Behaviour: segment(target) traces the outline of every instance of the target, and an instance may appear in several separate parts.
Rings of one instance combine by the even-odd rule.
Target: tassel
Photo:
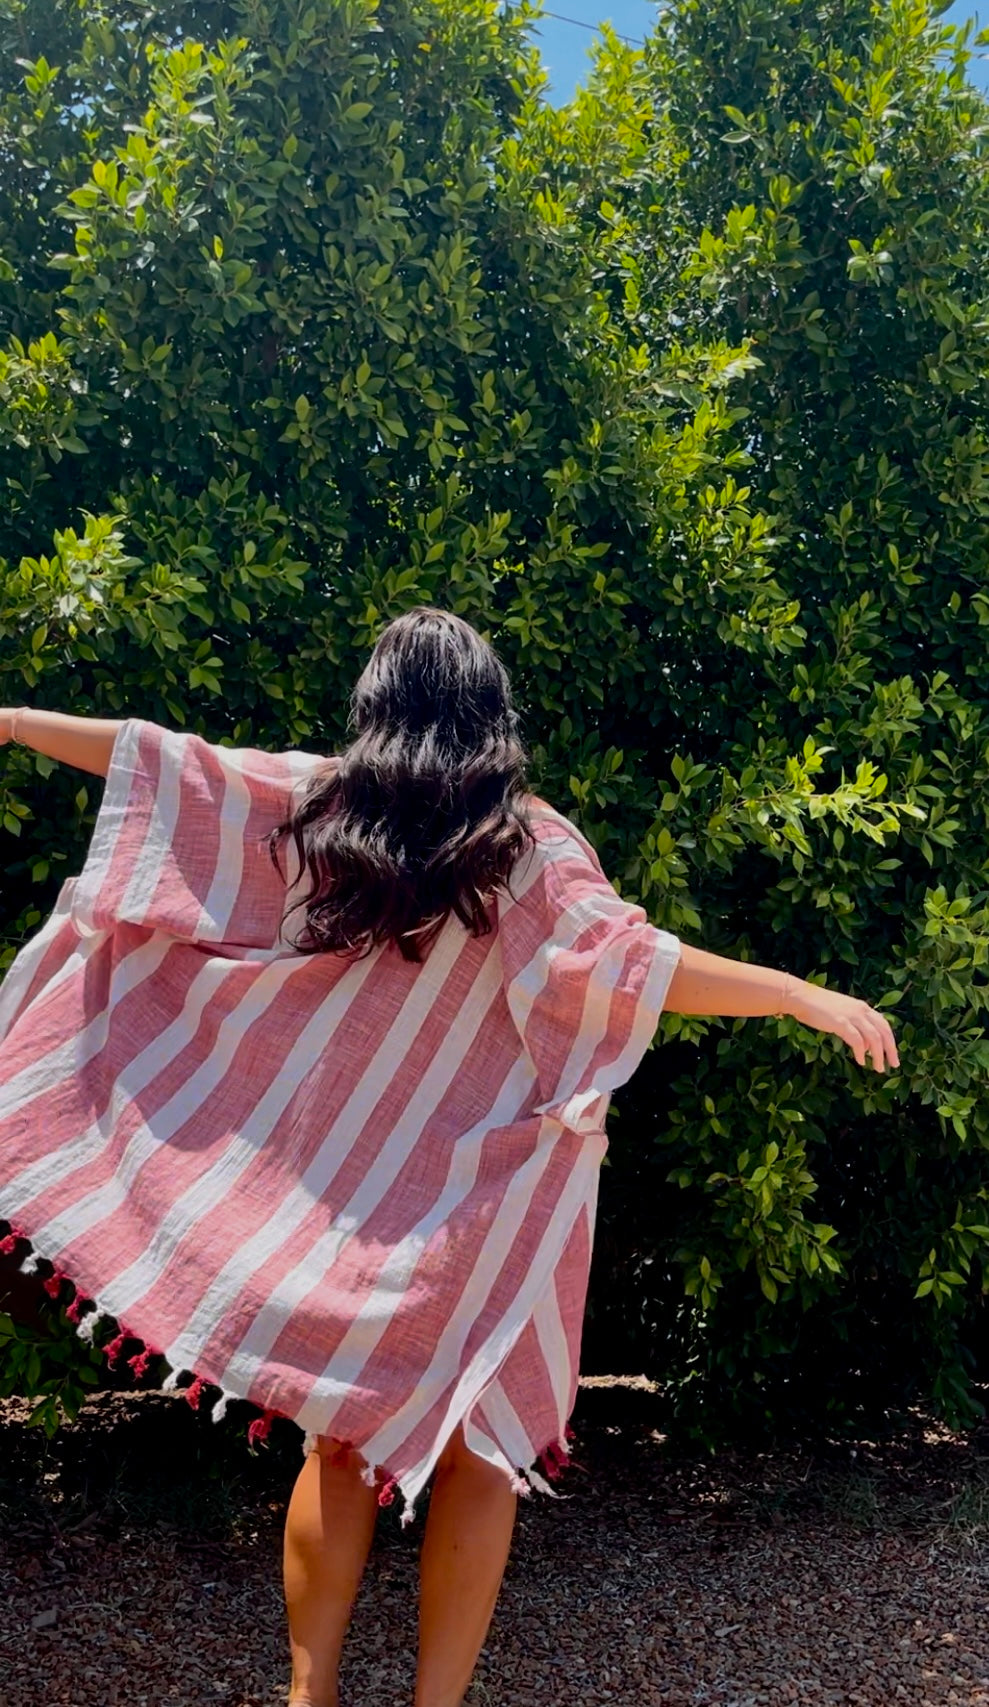
[[[95,1331],[97,1326],[108,1319],[107,1313],[98,1307],[83,1318],[79,1324],[77,1331],[80,1339],[87,1343],[93,1344]]]
[[[256,1418],[249,1426],[247,1436],[249,1444],[267,1440],[276,1412],[266,1408],[260,1417]]]
[[[377,1503],[381,1507],[390,1506],[394,1501],[397,1482],[395,1478],[390,1478],[383,1486],[379,1494]]]
[[[169,1392],[173,1392],[177,1390],[181,1377],[186,1371],[180,1368],[173,1368],[169,1373],[162,1384],[162,1391]]]
[[[136,1379],[141,1379],[147,1372],[153,1357],[162,1355],[161,1353],[146,1344],[144,1350],[126,1360],[132,1370]]]
[[[9,1233],[0,1242],[0,1255],[13,1255],[15,1251],[18,1240],[22,1239],[27,1240],[28,1236],[19,1225],[11,1223]]]
[[[204,1389],[205,1383],[202,1377],[196,1376],[191,1386],[184,1391],[184,1396],[192,1409],[198,1411],[200,1398]]]
[[[56,1265],[52,1274],[43,1281],[43,1287],[50,1297],[57,1300],[62,1282],[70,1277]]]
[[[125,1325],[120,1325],[119,1333],[103,1349],[104,1353],[111,1368],[115,1367],[127,1340],[141,1337],[136,1335]]]
[[[81,1322],[81,1309],[84,1304],[95,1302],[90,1298],[82,1293],[77,1288],[74,1298],[66,1310],[67,1319],[78,1327]]]
[[[541,1468],[550,1480],[555,1480],[559,1477],[561,1470],[558,1448],[551,1442],[540,1455],[538,1461]]]
[[[32,1275],[36,1273],[39,1265],[39,1257],[36,1252],[30,1251],[19,1266],[19,1271],[25,1275]]]
[[[513,1492],[522,1497],[531,1497],[532,1491],[532,1487],[523,1473],[517,1472],[512,1475],[510,1479],[510,1485]]]
[[[560,1494],[534,1469],[529,1469],[528,1478],[532,1487],[554,1499],[561,1498]]]
[[[230,1399],[237,1396],[222,1390],[214,1405],[211,1416],[212,1422],[216,1423],[220,1422],[225,1415]]]
[[[366,1465],[361,1471],[361,1479],[368,1487],[375,1487],[377,1479],[374,1468],[370,1465]]]

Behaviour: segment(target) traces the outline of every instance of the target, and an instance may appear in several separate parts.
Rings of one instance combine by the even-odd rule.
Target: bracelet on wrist
[[[20,723],[22,718],[26,713],[29,707],[18,707],[14,712],[11,720],[10,739],[15,744],[24,744],[23,739],[20,733]]]

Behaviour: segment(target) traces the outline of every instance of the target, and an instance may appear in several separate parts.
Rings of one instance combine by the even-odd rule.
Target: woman
[[[28,1267],[51,1262],[48,1290],[75,1287],[69,1312],[87,1338],[105,1318],[116,1322],[110,1361],[133,1339],[144,1347],[128,1360],[139,1373],[160,1355],[195,1406],[208,1385],[218,1389],[215,1417],[234,1396],[262,1406],[252,1437],[282,1414],[305,1428],[304,1462],[288,1508],[283,1566],[292,1662],[291,1707],[335,1707],[340,1650],[380,1505],[399,1491],[407,1509],[433,1478],[422,1553],[417,1707],[458,1707],[468,1686],[503,1576],[519,1494],[541,1487],[566,1456],[607,1105],[650,1045],[662,1009],[702,1015],[788,1015],[845,1039],[861,1066],[899,1065],[889,1022],[861,1000],[684,945],[618,896],[582,834],[548,804],[527,794],[508,677],[490,646],[458,616],[418,607],[385,628],[352,696],[353,741],[338,758],[229,749],[140,720],[92,720],[21,708],[0,712],[0,735],[108,779],[86,866],[62,891],[51,919],[13,963],[0,993],[0,1210],[10,1224],[7,1249],[29,1241]]]

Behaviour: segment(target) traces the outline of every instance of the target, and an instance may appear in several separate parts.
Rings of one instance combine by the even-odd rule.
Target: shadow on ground
[[[595,1381],[582,1389],[575,1419],[577,1464],[559,1485],[564,1498],[522,1503],[512,1562],[469,1701],[470,1707],[757,1707],[888,1707],[989,1707],[989,1426],[958,1436],[917,1416],[894,1440],[804,1452],[700,1456],[673,1452],[656,1427],[656,1400],[646,1388]],[[0,1401],[0,1564],[8,1591],[0,1607],[0,1650],[5,1654],[3,1707],[285,1706],[287,1672],[279,1545],[285,1509],[301,1459],[301,1432],[276,1424],[268,1446],[251,1453],[235,1406],[218,1426],[192,1412],[180,1396],[139,1392],[100,1394],[51,1442],[27,1426],[29,1404]],[[341,1707],[397,1707],[410,1701],[414,1666],[416,1561],[426,1502],[411,1527],[401,1531],[393,1508],[383,1512],[347,1655]]]

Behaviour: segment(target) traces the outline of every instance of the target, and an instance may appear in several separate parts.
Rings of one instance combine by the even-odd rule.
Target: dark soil
[[[574,1422],[579,1436],[563,1499],[523,1501],[512,1559],[468,1707],[786,1707],[889,1707],[989,1707],[989,1425],[962,1436],[917,1419],[895,1442],[802,1453],[691,1455],[676,1454],[656,1431],[653,1398],[647,1389],[595,1380],[583,1386]],[[302,1459],[300,1431],[278,1424],[268,1447],[251,1454],[236,1416],[214,1426],[172,1394],[101,1393],[51,1442],[25,1424],[31,1406],[19,1400],[0,1401],[0,1571],[0,1702],[3,1707],[285,1707],[288,1675],[279,1554],[285,1508]],[[343,1707],[399,1707],[413,1698],[416,1568],[425,1502],[412,1527],[401,1531],[394,1510],[384,1510],[345,1658]]]

